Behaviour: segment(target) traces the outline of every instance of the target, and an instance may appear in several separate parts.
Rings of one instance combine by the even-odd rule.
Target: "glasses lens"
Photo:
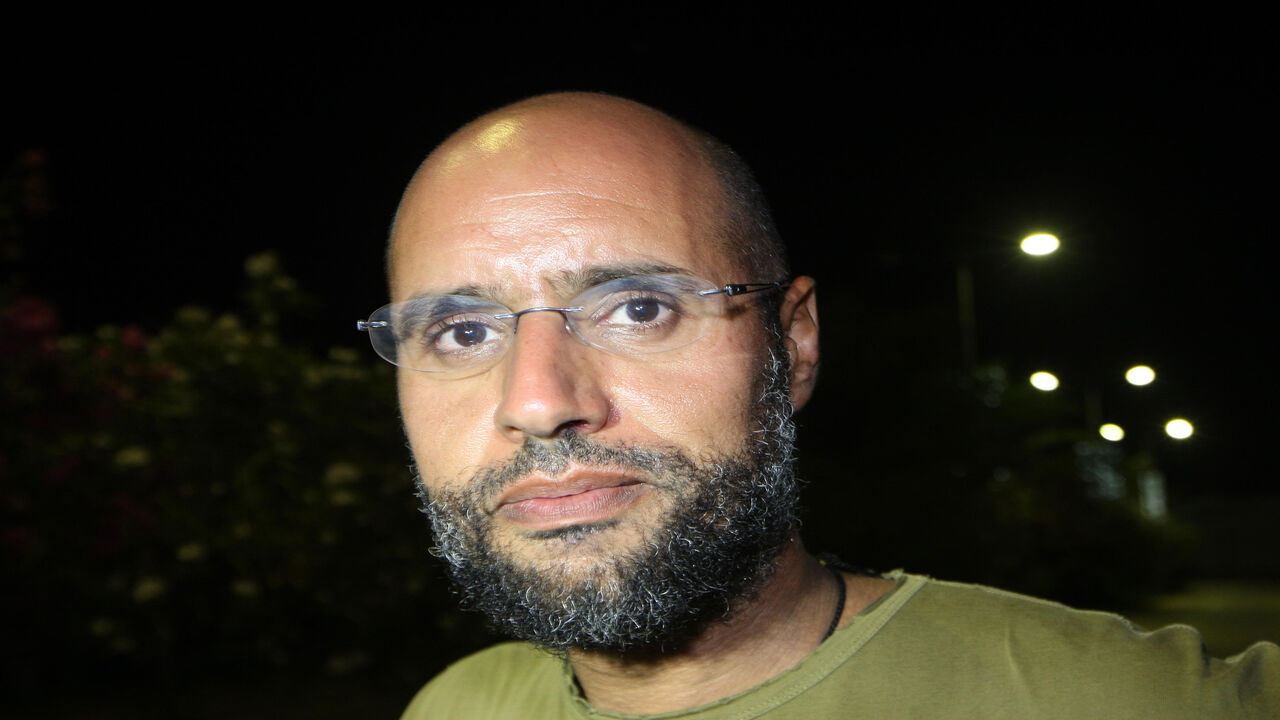
[[[375,349],[385,358],[399,366],[421,371],[449,373],[476,369],[496,360],[503,352],[512,332],[510,324],[494,317],[508,312],[506,308],[482,299],[457,296],[420,298],[388,306],[376,313],[370,320],[385,321],[389,324],[372,332]]]
[[[568,315],[572,327],[587,343],[606,350],[632,355],[641,355],[668,351],[690,344],[705,334],[712,319],[722,313],[724,304],[722,295],[699,296],[697,292],[716,288],[711,282],[683,275],[666,274],[620,278],[590,289],[571,301],[573,306],[582,306],[583,310]]]
[[[530,311],[552,310],[563,313],[577,338],[597,348],[626,355],[646,355],[682,348],[703,337],[726,308],[725,294],[698,295],[718,287],[705,280],[678,274],[623,277],[591,288],[572,300],[565,308],[539,308]],[[465,296],[423,297],[386,306],[372,314],[367,328],[377,354],[397,366],[428,372],[453,374],[484,370],[498,360],[508,348],[516,331],[519,315],[493,301]]]

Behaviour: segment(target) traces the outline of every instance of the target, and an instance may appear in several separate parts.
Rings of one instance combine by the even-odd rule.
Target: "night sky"
[[[32,148],[45,152],[52,209],[32,227],[17,266],[28,292],[52,299],[70,330],[85,331],[104,321],[157,327],[184,303],[233,308],[247,254],[271,248],[319,303],[314,325],[298,332],[321,346],[364,343],[353,322],[384,302],[382,243],[400,191],[420,159],[452,129],[490,108],[539,92],[565,89],[604,90],[644,101],[723,137],[757,169],[800,272],[815,275],[825,296],[884,311],[954,303],[956,258],[969,257],[977,280],[978,352],[1023,374],[1040,365],[1058,369],[1066,392],[1105,385],[1131,362],[1144,361],[1161,373],[1150,402],[1193,419],[1199,432],[1185,458],[1201,480],[1243,490],[1270,491],[1275,311],[1271,260],[1277,84],[1267,44],[1248,18],[1181,16],[1166,25],[1045,15],[1018,19],[822,17],[631,15],[619,10],[564,22],[530,17],[439,17],[366,26],[341,21],[221,19],[148,31],[117,18],[80,20],[75,31],[48,24],[8,28],[5,165]],[[1031,260],[1014,249],[1022,235],[1036,228],[1055,232],[1065,247],[1053,258]],[[826,372],[837,372],[843,359],[826,357]]]

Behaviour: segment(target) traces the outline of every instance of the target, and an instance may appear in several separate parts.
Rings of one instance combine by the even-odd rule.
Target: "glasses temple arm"
[[[707,296],[715,294],[724,294],[730,297],[746,294],[775,289],[784,289],[789,287],[789,283],[773,282],[766,282],[762,283],[745,283],[727,284],[722,288],[714,290],[700,291],[697,293],[702,296]]]

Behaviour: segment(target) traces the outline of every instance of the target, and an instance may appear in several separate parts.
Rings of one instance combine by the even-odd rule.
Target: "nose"
[[[600,368],[592,360],[592,349],[576,341],[569,333],[564,316],[556,311],[531,313],[520,318],[504,381],[502,399],[495,413],[495,423],[499,431],[514,443],[522,443],[527,436],[550,440],[569,428],[582,433],[594,432],[604,427],[609,417],[610,403],[599,377]]]

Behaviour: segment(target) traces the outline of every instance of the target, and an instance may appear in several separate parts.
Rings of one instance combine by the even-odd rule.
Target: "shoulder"
[[[1089,707],[1107,708],[1107,716],[1156,717],[1211,716],[1249,716],[1249,707],[1275,710],[1280,701],[1280,647],[1262,642],[1240,655],[1222,661],[1209,656],[1198,631],[1180,624],[1149,632],[1112,613],[1077,610],[1057,603],[981,586],[928,580],[904,608],[891,635],[896,655],[917,653],[933,658],[931,672],[941,671],[951,680],[976,687],[998,685],[1038,707],[1057,706],[1084,711]]]
[[[508,642],[491,647],[455,662],[433,679],[417,693],[402,716],[402,720],[458,718],[489,718],[552,717],[551,708],[560,706],[564,702],[566,677],[561,659],[526,643]],[[526,714],[537,709],[534,715]]]
[[[912,620],[973,650],[974,646],[995,645],[1012,661],[1034,662],[1042,660],[1060,668],[1072,661],[1094,666],[1113,657],[1148,663],[1202,661],[1207,659],[1201,635],[1186,625],[1175,625],[1150,633],[1115,613],[1074,609],[1059,603],[978,585],[929,580],[918,594]]]
[[[962,624],[956,630],[971,639],[985,638],[988,633],[998,631],[1004,637],[1020,633],[1069,637],[1082,646],[1091,642],[1129,642],[1139,630],[1126,619],[1113,613],[1079,610],[1051,601],[984,586],[927,579],[917,594],[912,609],[919,613],[914,619],[927,624],[936,624],[942,628]]]

